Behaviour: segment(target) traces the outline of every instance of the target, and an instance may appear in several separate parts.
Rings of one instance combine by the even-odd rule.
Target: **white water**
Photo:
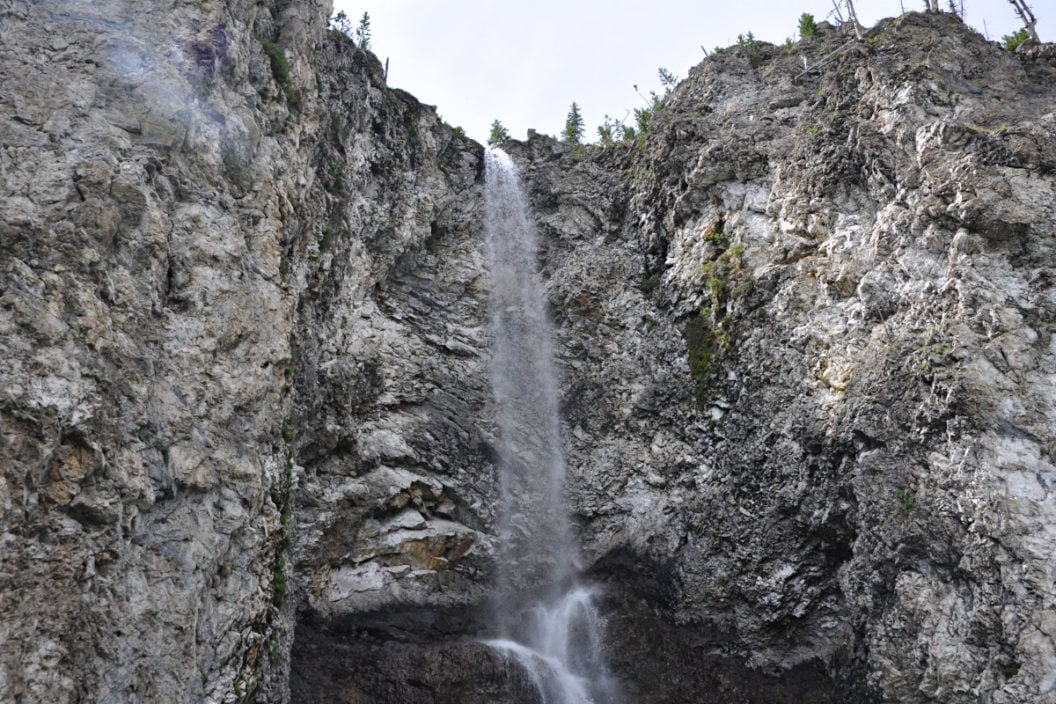
[[[492,279],[491,324],[494,341],[492,385],[496,403],[498,438],[500,570],[494,621],[499,637],[485,642],[520,663],[537,689],[544,704],[608,704],[616,699],[603,657],[603,622],[594,605],[596,591],[578,581],[579,557],[562,497],[565,469],[560,432],[558,384],[553,360],[552,329],[545,311],[545,288],[537,266],[538,243],[513,161],[501,150],[488,149],[485,156],[485,223],[487,248]]]

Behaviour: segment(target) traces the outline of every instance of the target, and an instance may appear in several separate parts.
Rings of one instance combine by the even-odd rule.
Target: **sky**
[[[634,107],[642,107],[650,90],[660,91],[657,69],[663,67],[682,78],[716,46],[735,45],[738,35],[751,31],[757,39],[777,44],[797,35],[798,17],[808,11],[820,22],[832,13],[832,0],[739,0],[735,2],[710,0],[335,0],[335,11],[344,10],[354,23],[369,12],[372,35],[371,48],[383,62],[389,61],[388,85],[406,90],[426,104],[436,105],[441,118],[482,142],[486,140],[492,121],[499,118],[514,138],[523,139],[528,128],[559,135],[573,100],[579,105],[586,123],[586,141],[593,141],[605,114],[621,120]],[[1008,0],[964,0],[966,22],[995,41],[1021,27]],[[924,0],[855,0],[859,20],[868,28],[881,18],[924,8]],[[1038,20],[1037,30],[1042,40],[1054,40],[1048,28],[1056,21],[1056,0],[1035,0],[1030,3]]]

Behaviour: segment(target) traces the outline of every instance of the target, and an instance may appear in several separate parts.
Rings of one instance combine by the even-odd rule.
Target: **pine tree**
[[[616,144],[617,128],[621,126],[614,119],[606,114],[603,123],[596,129],[599,137],[600,143],[603,147],[608,147]]]
[[[567,143],[578,145],[582,144],[582,139],[585,127],[578,103],[574,102],[571,105],[562,134],[563,141]]]
[[[661,84],[665,89],[665,96],[672,91],[679,81],[679,78],[666,68],[660,66],[658,73]]]
[[[814,16],[808,13],[803,13],[799,19],[799,34],[801,38],[805,38],[817,35],[819,31]]]
[[[495,119],[492,124],[488,140],[488,146],[501,146],[511,138],[508,131],[502,124],[500,120]]]
[[[361,49],[366,50],[370,50],[370,44],[371,34],[369,14],[365,11],[355,32],[357,46]]]
[[[643,108],[635,108],[633,112],[637,128],[637,136],[643,137],[650,131],[651,121],[656,114],[663,109],[663,98],[653,91],[650,91],[650,96],[648,106]]]
[[[351,38],[353,34],[353,30],[351,22],[347,15],[344,11],[340,11],[331,18],[331,28],[334,29]]]

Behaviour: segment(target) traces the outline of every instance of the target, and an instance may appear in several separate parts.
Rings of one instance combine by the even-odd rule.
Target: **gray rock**
[[[72,2],[13,5],[2,12],[0,122],[0,699],[15,701],[255,701],[532,702],[535,696],[524,674],[473,639],[487,633],[494,546],[493,420],[480,202],[481,151],[406,93],[386,88],[380,62],[324,26],[330,3],[232,0],[210,5]],[[837,27],[785,51],[760,42],[758,60],[737,49],[707,58],[667,99],[642,144],[576,150],[539,134],[508,147],[522,169],[545,244],[541,257],[557,333],[570,499],[589,575],[604,588],[612,666],[629,701],[1046,703],[1056,693],[1054,509],[1054,188],[1056,52],[1047,44],[1009,55],[948,16],[913,14],[880,23],[861,44]],[[265,54],[264,37],[284,50],[289,76]]]

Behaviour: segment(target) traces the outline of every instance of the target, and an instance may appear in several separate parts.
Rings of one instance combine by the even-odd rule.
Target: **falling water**
[[[546,704],[608,704],[615,699],[602,655],[603,624],[594,604],[595,591],[578,580],[578,553],[562,498],[565,467],[560,433],[558,387],[553,358],[551,326],[546,314],[544,288],[537,264],[538,244],[513,162],[502,150],[488,149],[485,158],[485,216],[488,256],[492,275],[491,322],[494,339],[493,384],[499,432],[498,465],[500,482],[499,549],[500,570],[494,622],[499,636],[486,642],[520,663]]]

